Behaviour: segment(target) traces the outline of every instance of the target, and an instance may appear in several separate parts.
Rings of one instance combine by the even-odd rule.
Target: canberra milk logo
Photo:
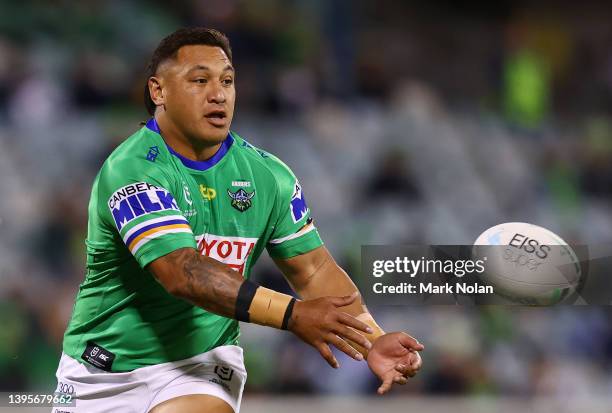
[[[154,212],[166,210],[179,210],[177,203],[171,194],[163,188],[143,182],[139,182],[122,187],[113,193],[108,201],[108,205],[113,217],[118,230],[137,217]]]
[[[292,218],[294,223],[296,223],[302,219],[308,213],[308,209],[305,198],[302,191],[300,184],[296,181],[293,194],[291,199],[290,206]]]

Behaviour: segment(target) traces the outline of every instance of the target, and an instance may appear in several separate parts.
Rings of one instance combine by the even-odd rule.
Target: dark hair
[[[194,28],[182,28],[170,34],[161,41],[153,53],[146,70],[146,81],[144,91],[144,102],[147,110],[150,115],[154,114],[156,107],[151,98],[148,86],[148,79],[156,74],[159,65],[167,59],[174,58],[181,47],[189,45],[203,45],[220,47],[232,62],[232,54],[230,44],[228,38],[221,32],[214,29],[199,27]]]

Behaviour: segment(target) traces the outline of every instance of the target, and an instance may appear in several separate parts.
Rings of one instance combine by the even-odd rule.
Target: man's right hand
[[[339,364],[328,345],[331,344],[354,359],[359,361],[363,360],[363,355],[345,340],[349,340],[367,349],[371,348],[370,341],[358,332],[371,333],[371,327],[343,311],[342,307],[350,306],[360,295],[356,292],[350,296],[338,297],[327,297],[295,302],[292,314],[287,328],[305,342],[316,348],[324,359],[334,368],[338,368]]]

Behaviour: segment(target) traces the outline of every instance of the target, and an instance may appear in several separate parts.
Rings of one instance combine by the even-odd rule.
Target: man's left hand
[[[370,369],[382,382],[381,386],[378,389],[378,394],[382,395],[389,391],[394,383],[402,385],[407,383],[407,377],[413,377],[421,367],[422,361],[418,352],[424,349],[424,346],[411,336],[402,332],[394,332],[385,334],[376,339],[367,356],[367,362]]]

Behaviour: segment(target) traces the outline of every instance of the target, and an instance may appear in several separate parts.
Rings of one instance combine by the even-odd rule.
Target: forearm
[[[326,296],[345,296],[350,295],[359,290],[344,270],[338,266],[334,259],[329,255],[311,269],[312,272],[300,282],[291,282],[292,286],[298,295],[305,299],[313,299]],[[361,297],[349,306],[344,307],[345,312],[354,316],[367,312],[367,309]]]
[[[350,306],[356,299],[357,295],[341,297],[328,297],[305,301],[299,301],[292,297],[260,286],[242,277],[242,275],[223,264],[202,255],[193,248],[182,248],[160,257],[148,264],[147,268],[166,290],[170,294],[188,301],[209,311],[237,320],[291,331],[307,343],[317,348],[322,356],[335,368],[338,364],[328,345],[332,344],[348,355],[357,359],[363,358],[342,339],[354,340],[369,348],[369,342],[356,331],[371,333],[370,327],[342,311],[344,307]]]
[[[183,248],[175,251],[151,263],[149,269],[170,294],[188,301],[211,312],[237,320],[285,329],[287,328],[295,300],[293,297],[260,286],[243,278],[240,274],[224,264],[205,256],[191,248]]]
[[[307,276],[297,277],[293,278],[292,286],[297,293],[302,297],[306,299],[312,299],[327,296],[338,296],[349,295],[358,290],[348,275],[335,261],[328,252],[320,261],[312,264],[311,272]],[[361,297],[352,304],[343,308],[348,314],[354,316],[361,321],[369,325],[374,331],[370,334],[363,334],[370,342],[374,342],[378,337],[385,333],[370,314]],[[365,356],[367,356],[367,349],[352,342],[349,343]]]
[[[171,253],[166,257],[167,263],[173,269],[172,282],[168,280],[163,280],[156,274],[159,281],[165,286],[169,293],[190,302],[211,312],[228,317],[233,318],[235,314],[236,298],[244,279],[240,274],[229,267],[211,258],[198,254],[193,254],[188,248]]]

